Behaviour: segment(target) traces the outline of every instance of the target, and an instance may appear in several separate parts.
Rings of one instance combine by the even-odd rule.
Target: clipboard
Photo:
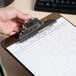
[[[20,33],[16,33],[18,34],[13,35],[6,39],[1,42],[1,46],[5,49],[7,49],[5,48],[12,44],[18,41],[19,39],[19,37]],[[46,21],[50,20],[50,19],[54,21],[55,19],[55,22],[58,18],[62,17],[60,14],[56,13],[52,14],[51,14],[41,19],[40,22],[44,23]],[[47,25],[48,27],[48,24]]]
[[[30,38],[30,36],[28,34],[26,35],[26,32],[25,35],[23,37],[27,37],[25,38],[24,39],[22,38],[22,34],[20,35],[20,33],[18,33],[12,36],[11,36],[7,38],[1,42],[1,46],[12,56],[27,70],[30,75],[30,76],[35,76],[32,71],[29,70],[29,69],[26,67],[26,65],[23,65],[14,55],[10,53],[9,50],[6,48],[12,44],[17,42],[20,41],[21,44],[24,41],[28,39],[28,37]],[[37,20],[38,21],[38,26],[40,24],[40,27],[37,28],[34,32],[32,31],[32,33],[30,33],[31,36],[35,35],[36,33],[34,33],[39,31],[45,28],[45,27],[47,27],[49,24],[52,24],[55,23],[57,19],[61,18],[62,16],[56,13],[47,16],[47,17],[45,17],[43,19],[40,20]],[[33,32],[34,34],[32,35]],[[43,25],[42,27],[41,25]],[[26,28],[26,29],[28,29]],[[42,23],[42,24],[41,24]],[[25,30],[24,30],[25,31]],[[28,37],[27,36],[28,36]]]

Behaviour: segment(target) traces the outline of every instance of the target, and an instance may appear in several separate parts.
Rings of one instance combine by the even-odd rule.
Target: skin
[[[23,23],[28,21],[31,17],[30,15],[26,14],[25,14],[21,12],[15,8],[0,8],[0,30],[3,34],[10,35],[16,34],[18,32],[22,29],[22,25]]]

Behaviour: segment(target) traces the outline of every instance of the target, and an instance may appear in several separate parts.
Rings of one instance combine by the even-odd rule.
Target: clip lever
[[[36,31],[40,26],[41,28],[41,24],[40,20],[37,19],[37,18],[33,18],[31,19],[26,23],[24,23],[23,27],[25,28],[20,32],[19,39],[20,41],[26,37],[34,31]]]

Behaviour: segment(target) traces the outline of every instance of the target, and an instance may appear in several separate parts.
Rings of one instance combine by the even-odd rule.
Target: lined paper
[[[76,28],[62,17],[58,19],[56,23],[55,23],[51,26],[50,26],[45,30],[44,30],[41,32],[40,32],[34,36],[25,41],[21,43],[17,42],[18,43],[13,44],[6,48],[25,66],[36,76],[76,76]]]

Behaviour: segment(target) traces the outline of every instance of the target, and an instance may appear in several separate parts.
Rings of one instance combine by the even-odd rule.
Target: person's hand
[[[22,26],[23,22],[27,21],[32,17],[30,15],[26,14],[25,14],[14,8],[0,8],[0,31],[3,31],[1,32],[8,35],[12,35],[15,34],[21,30],[22,28]]]

